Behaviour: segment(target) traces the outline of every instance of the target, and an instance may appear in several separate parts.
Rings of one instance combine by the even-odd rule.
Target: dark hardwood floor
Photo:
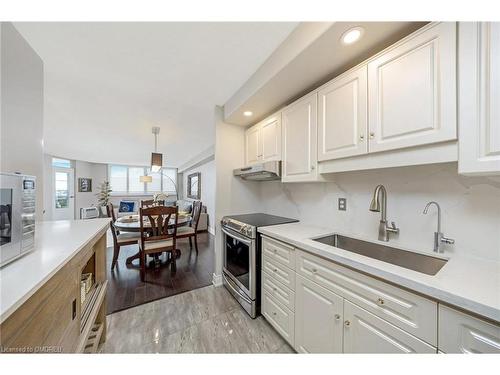
[[[151,263],[147,266],[145,282],[141,282],[139,271],[139,260],[135,260],[132,265],[125,265],[125,259],[138,251],[138,245],[131,245],[122,247],[116,268],[111,272],[110,268],[113,252],[112,246],[107,249],[107,275],[108,279],[107,308],[108,314],[155,300],[206,286],[211,284],[214,265],[214,236],[205,232],[198,235],[199,254],[197,255],[195,249],[190,250],[188,239],[179,239],[176,246],[181,250],[181,257],[176,259],[177,269],[173,274],[165,253],[161,257],[161,264],[159,268],[155,268]]]

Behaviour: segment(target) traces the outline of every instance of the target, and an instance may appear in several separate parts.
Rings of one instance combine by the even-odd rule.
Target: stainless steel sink
[[[381,244],[364,241],[337,234],[312,239],[315,241],[372,258],[396,265],[419,272],[430,275],[435,275],[447,262],[448,260],[426,255],[387,246]]]

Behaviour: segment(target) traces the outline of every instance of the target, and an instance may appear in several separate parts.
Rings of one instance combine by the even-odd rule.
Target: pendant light
[[[160,171],[162,167],[162,154],[157,152],[157,145],[158,135],[160,131],[160,127],[153,127],[152,130],[153,135],[154,133],[155,139],[155,150],[151,155],[151,172],[156,173]]]

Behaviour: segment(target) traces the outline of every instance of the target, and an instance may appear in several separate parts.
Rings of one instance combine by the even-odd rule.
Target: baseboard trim
[[[215,287],[223,286],[222,285],[222,275],[218,275],[214,273],[213,272],[212,282]]]

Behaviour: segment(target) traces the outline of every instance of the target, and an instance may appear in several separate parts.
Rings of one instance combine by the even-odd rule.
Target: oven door
[[[0,265],[3,265],[20,256],[21,252],[22,214],[21,210],[22,200],[22,179],[18,176],[2,175],[1,174],[0,197]]]
[[[257,271],[256,266],[256,240],[245,237],[227,228],[222,228],[224,258],[223,271],[250,299],[255,300],[257,295],[256,286]]]

